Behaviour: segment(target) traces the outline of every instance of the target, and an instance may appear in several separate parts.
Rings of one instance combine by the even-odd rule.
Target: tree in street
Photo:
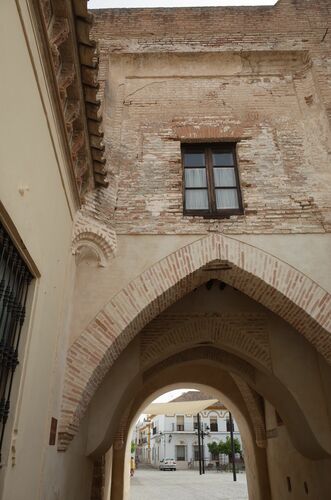
[[[210,453],[214,456],[218,456],[219,454],[223,454],[228,456],[230,457],[232,452],[231,445],[231,440],[229,436],[227,436],[225,442],[223,441],[218,442],[214,441],[212,443],[208,443],[208,448]],[[242,451],[240,442],[238,438],[234,438],[234,445],[235,453],[239,453],[241,457],[242,455]]]

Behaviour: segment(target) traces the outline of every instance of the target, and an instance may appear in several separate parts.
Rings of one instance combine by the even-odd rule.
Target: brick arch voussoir
[[[154,341],[150,342],[142,357],[142,364],[146,366],[155,363],[155,360],[161,357],[167,357],[173,352],[179,349],[183,349],[190,345],[205,342],[211,342],[215,345],[224,349],[229,348],[254,360],[259,364],[271,370],[271,359],[268,350],[265,345],[261,345],[251,334],[251,330],[248,335],[245,330],[245,321],[237,324],[231,324],[231,319],[226,315],[210,316],[205,316],[198,318],[187,319],[175,328],[168,324],[164,331],[159,331]]]
[[[65,450],[78,429],[79,423],[90,401],[104,376],[126,346],[145,325],[161,312],[205,280],[209,273],[200,271],[210,263],[224,262],[228,264],[228,268],[217,273],[218,277],[259,302],[282,317],[307,338],[326,359],[331,363],[331,296],[309,278],[287,264],[267,253],[252,246],[226,236],[213,234],[196,241],[176,251],[152,266],[137,277],[116,295],[97,315],[68,350],[58,446],[60,450]]]

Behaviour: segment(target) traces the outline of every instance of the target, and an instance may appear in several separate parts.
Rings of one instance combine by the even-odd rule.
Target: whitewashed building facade
[[[149,463],[155,467],[159,467],[160,461],[165,458],[172,458],[176,460],[178,469],[183,469],[197,466],[199,457],[198,446],[198,439],[197,430],[198,426],[197,415],[193,414],[179,414],[151,415],[137,426],[137,452],[138,460],[143,463]],[[200,412],[200,418],[205,435],[204,436],[203,453],[205,464],[214,463],[219,460],[226,462],[228,457],[222,456],[218,457],[211,454],[208,448],[208,443],[222,441],[226,441],[227,436],[230,436],[228,421],[229,417],[229,412],[222,403],[217,402]],[[241,441],[239,429],[234,420],[234,437]],[[184,400],[186,394],[174,401],[183,398]]]

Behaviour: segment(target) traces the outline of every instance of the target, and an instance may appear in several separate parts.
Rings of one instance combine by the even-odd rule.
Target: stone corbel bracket
[[[117,247],[117,239],[115,231],[112,227],[111,222],[114,210],[116,199],[116,179],[108,189],[102,188],[96,189],[88,194],[82,207],[77,214],[73,230],[72,253],[77,256],[76,262],[79,263],[84,260],[85,254],[84,249],[91,250],[96,256],[101,267],[106,267],[110,261],[115,255]]]
[[[116,250],[116,236],[115,232],[109,229],[106,230],[98,225],[92,219],[89,223],[86,219],[82,225],[78,224],[75,227],[72,245],[72,253],[78,257],[78,263],[84,258],[82,251],[84,247],[92,250],[97,255],[99,266],[106,267],[111,259],[115,254]]]

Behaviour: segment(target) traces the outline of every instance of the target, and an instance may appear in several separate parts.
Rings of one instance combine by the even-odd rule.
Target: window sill
[[[205,219],[228,219],[233,216],[244,215],[244,211],[239,209],[240,210],[222,211],[212,213],[204,211],[184,211],[182,215],[187,216],[201,217]]]

